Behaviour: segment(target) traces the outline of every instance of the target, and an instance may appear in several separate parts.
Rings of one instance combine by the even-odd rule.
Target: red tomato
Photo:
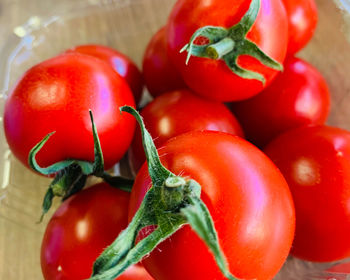
[[[127,84],[112,68],[102,61],[87,55],[77,54],[64,54],[43,62],[29,69],[17,83],[6,101],[4,115],[4,125],[6,138],[13,153],[21,162],[27,165],[29,151],[50,132],[56,131],[38,154],[37,159],[40,166],[47,166],[66,159],[94,160],[94,147],[91,122],[88,109],[92,110],[101,143],[106,169],[111,167],[120,160],[129,147],[133,136],[135,120],[127,114],[121,115],[117,108],[126,104],[134,106],[134,100]]]
[[[160,147],[169,139],[189,131],[208,130],[225,132],[244,137],[242,130],[236,119],[228,109],[223,104],[216,102],[208,101],[194,95],[188,90],[180,90],[166,93],[158,97],[152,102],[142,109],[141,113],[147,129],[154,139],[155,146]],[[136,173],[146,160],[142,144],[141,132],[137,129],[130,149],[128,154],[132,169]]]
[[[287,185],[282,175],[267,157],[255,147],[239,137],[224,133],[207,131],[203,132],[191,132],[171,139],[159,150],[161,162],[173,173],[196,180],[202,187],[202,199],[209,209],[217,230],[220,244],[228,260],[230,271],[237,277],[241,279],[256,279],[261,280],[272,279],[283,264],[288,254],[293,240],[295,219],[293,202]],[[189,226],[185,226],[157,247],[143,262],[146,268],[156,280],[168,280],[189,279],[193,280],[214,279],[218,280],[225,279],[219,270],[213,257],[204,243],[192,230]],[[146,165],[143,165],[136,178],[132,191],[129,207],[129,219],[134,215],[151,184]]]
[[[135,64],[130,58],[123,54],[111,48],[105,46],[99,45],[81,45],[65,51],[69,53],[72,52],[76,52],[96,57],[106,62],[113,67],[116,72],[125,79],[133,93],[135,99],[135,103],[138,104],[141,100],[143,89],[143,78],[141,73]]]
[[[41,264],[43,275],[46,280],[81,280],[89,278],[92,273],[92,266],[95,260],[109,244],[111,244],[118,235],[127,225],[127,212],[130,195],[128,193],[112,187],[104,183],[102,183],[84,190],[64,201],[52,217],[48,225],[42,242],[41,253]],[[131,267],[117,279],[119,280],[153,280],[141,265],[137,265]]]
[[[214,0],[210,1],[202,0],[178,0],[169,17],[167,33],[169,56],[181,74],[187,85],[197,93],[204,97],[221,101],[233,101],[246,99],[258,93],[266,86],[270,83],[277,73],[277,71],[263,65],[254,58],[243,55],[238,58],[238,64],[242,67],[262,74],[266,80],[265,86],[259,80],[243,79],[232,72],[223,60],[215,60],[204,58],[192,57],[187,65],[185,64],[187,52],[179,53],[182,48],[189,42],[192,35],[198,28],[205,26],[218,26],[228,28],[238,23],[247,11],[252,0]],[[265,53],[279,62],[282,63],[285,57],[288,40],[288,24],[285,10],[280,0],[261,0],[261,5],[259,13],[255,23],[249,32],[247,38],[259,46]]]
[[[288,47],[287,51],[289,55],[293,55],[300,50],[309,42],[313,35],[317,26],[318,18],[317,6],[316,5],[315,0],[282,0],[286,9],[288,18],[289,34],[289,38]]]
[[[242,125],[248,139],[260,147],[264,146],[269,142],[280,134],[290,129],[309,124],[324,124],[329,114],[330,106],[330,96],[326,81],[324,79],[317,69],[299,58],[291,57],[285,62],[285,69],[268,88],[253,98],[238,103],[232,104],[232,108],[237,117]]]
[[[157,97],[163,93],[183,88],[187,88],[183,80],[173,64],[168,58],[166,38],[165,27],[163,27],[154,35],[148,45],[144,55],[143,62],[143,73],[146,85],[148,90],[153,97]]]
[[[304,127],[289,131],[279,137],[269,144],[265,150],[266,154],[274,161],[284,175],[292,192],[296,210],[296,234],[291,254],[303,259],[320,262],[328,262],[350,257],[350,244],[349,240],[350,230],[350,133],[342,129],[324,126],[317,126],[313,127]]]
[[[338,273],[345,273],[350,274],[350,263],[348,262],[344,262],[346,263],[341,263],[334,266],[328,269],[327,268],[327,272]],[[335,277],[334,279],[336,279]]]

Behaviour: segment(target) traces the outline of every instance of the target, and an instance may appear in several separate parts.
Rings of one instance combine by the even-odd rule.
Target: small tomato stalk
[[[263,52],[255,43],[246,38],[247,35],[256,21],[260,8],[261,0],[252,0],[248,10],[239,23],[229,28],[218,27],[214,26],[205,26],[198,29],[192,36],[188,44],[185,45],[180,52],[187,51],[188,55],[187,56],[186,63],[187,65],[191,56],[214,59],[223,59],[234,74],[246,79],[255,79],[265,84],[266,81],[264,76],[256,72],[245,69],[238,65],[238,57],[241,55],[248,55],[257,59],[264,65],[276,70],[282,71],[283,67],[280,63],[276,61]],[[195,44],[196,38],[203,37],[207,39],[208,43],[204,45],[199,45]]]
[[[196,181],[177,176],[168,170],[161,164],[158,153],[151,136],[145,127],[141,117],[136,110],[128,106],[123,106],[120,111],[130,113],[136,118],[141,128],[143,144],[147,160],[149,173],[152,181],[152,186],[146,195],[138,210],[129,225],[118,237],[100,256],[96,261],[94,265],[91,280],[110,280],[114,279],[120,275],[131,265],[140,262],[143,258],[154,250],[156,246],[169,237],[188,223],[207,245],[212,252],[219,267],[225,277],[232,280],[238,280],[229,271],[225,257],[220,247],[216,230],[212,219],[208,209],[200,197],[201,191],[201,187]],[[143,228],[151,226],[155,228],[153,232],[139,242],[135,242],[139,233]]]
[[[55,179],[51,182],[43,200],[41,221],[52,205],[52,201],[55,196],[61,197],[64,200],[83,189],[86,183],[87,177],[91,175],[102,178],[111,185],[130,192],[133,181],[124,178],[114,177],[104,171],[104,162],[103,155],[96,127],[94,121],[92,112],[89,110],[92,127],[94,142],[94,162],[92,162],[70,159],[56,163],[50,166],[44,168],[39,166],[36,160],[36,155],[55,132],[50,133],[43,138],[37,145],[33,147],[29,154],[28,162],[30,167],[35,171],[44,175],[55,175]]]

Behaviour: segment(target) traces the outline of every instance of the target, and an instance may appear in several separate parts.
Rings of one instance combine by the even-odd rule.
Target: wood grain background
[[[45,223],[39,225],[35,224],[40,214],[41,199],[46,189],[48,180],[35,175],[23,168],[8,152],[5,146],[3,132],[1,128],[0,136],[0,280],[38,280],[42,279],[39,259],[41,238],[45,227]],[[144,0],[145,4],[140,5],[138,0],[130,0],[130,5],[121,9],[114,18],[110,13],[107,17],[99,16],[93,20],[73,21],[74,30],[63,32],[59,24],[44,31],[45,43],[40,43],[40,35],[36,36],[37,43],[36,50],[24,54],[12,63],[11,76],[12,83],[32,62],[39,61],[75,44],[99,39],[99,42],[113,46],[130,55],[140,64],[143,50],[150,36],[160,25],[164,23],[170,6],[166,0]],[[308,60],[320,70],[328,81],[332,96],[332,112],[328,123],[350,129],[350,81],[348,77],[350,72],[350,47],[343,33],[344,28],[341,15],[331,0],[318,0],[320,21],[315,37],[307,48],[300,55]],[[8,52],[1,48],[13,32],[15,27],[26,22],[30,16],[37,15],[44,16],[50,14],[60,13],[74,2],[80,4],[85,2],[80,0],[62,0],[58,1],[32,0],[0,0],[0,51],[0,64],[7,61]],[[33,57],[27,65],[23,60],[27,59],[25,55]],[[119,31],[118,35],[110,32],[110,28]],[[98,3],[98,0],[90,0],[85,3]],[[106,3],[113,0],[101,0],[100,2]],[[285,276],[281,275],[279,279],[287,280]],[[99,32],[107,35],[102,38]],[[128,0],[120,0],[121,3]]]

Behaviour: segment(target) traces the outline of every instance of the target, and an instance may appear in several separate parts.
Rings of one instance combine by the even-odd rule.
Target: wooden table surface
[[[4,151],[0,156],[0,169],[8,168],[6,172],[0,171],[0,280],[42,280],[40,269],[39,252],[40,244],[45,224],[38,225],[34,224],[40,213],[40,200],[45,190],[48,180],[39,177],[22,168],[0,145],[0,152]],[[350,81],[348,77],[350,72],[350,48],[344,34],[345,29],[343,19],[331,0],[318,0],[320,21],[316,34],[311,43],[300,55],[316,66],[323,73],[329,84],[332,96],[332,112],[329,123],[345,128],[350,129]],[[58,1],[48,0],[0,0],[0,45],[0,49],[16,26],[25,23],[30,16],[37,15],[54,14],[56,10],[61,11],[68,3],[77,2],[82,0],[62,0]],[[167,8],[161,4],[163,0],[158,0],[157,5],[154,4],[156,0],[146,0],[151,3],[149,8],[138,12],[140,17],[145,16],[150,16],[155,7],[161,10]],[[79,25],[79,32],[88,36],[93,31],[94,25]],[[134,52],[138,52],[136,61],[140,62],[141,52],[145,40],[140,46],[132,46]],[[160,23],[156,21],[149,24],[154,31]],[[0,55],[0,62],[7,58],[3,52]],[[96,2],[99,0],[86,0],[86,2]],[[280,280],[286,280],[285,276],[280,276]],[[62,38],[66,38],[66,34],[62,34]],[[126,51],[129,49],[124,46]]]

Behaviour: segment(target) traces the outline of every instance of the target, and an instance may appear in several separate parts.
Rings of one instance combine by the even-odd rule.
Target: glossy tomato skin
[[[285,61],[284,72],[279,74],[272,84],[262,92],[253,98],[240,102],[232,104],[231,108],[241,123],[248,140],[260,147],[264,147],[269,142],[280,134],[286,131],[300,126],[312,124],[324,124],[328,117],[330,109],[330,95],[327,84],[325,80],[316,68],[301,59],[295,57],[291,57]]]
[[[171,138],[190,131],[208,130],[224,132],[244,137],[243,132],[238,122],[234,116],[224,104],[217,102],[209,101],[195,95],[189,90],[179,90],[177,91],[167,92],[153,100],[152,102],[142,109],[141,113],[147,129],[154,139],[155,147],[159,147]],[[146,159],[142,144],[141,132],[137,129],[130,149],[128,154],[132,169],[136,174]]]
[[[291,253],[295,256],[307,260],[321,262],[328,262],[350,257],[350,245],[349,241],[350,227],[350,133],[342,129],[325,126],[316,126],[314,127],[304,127],[289,131],[275,139],[266,147],[265,152],[279,168],[285,177],[291,190],[294,200],[296,211],[296,234]]]
[[[288,255],[294,234],[294,207],[288,187],[281,173],[263,153],[242,138],[224,133],[208,131],[204,132],[191,132],[171,139],[159,150],[161,162],[171,171],[184,177],[196,180],[202,187],[201,197],[211,213],[219,238],[220,244],[228,260],[231,272],[240,279],[271,279],[281,267]],[[143,262],[146,268],[155,279],[162,280],[189,279],[193,280],[212,279],[220,280],[225,279],[218,269],[211,254],[204,244],[189,226],[185,226],[167,240],[160,244]],[[144,164],[135,180],[129,206],[129,219],[133,216],[147,190],[151,185],[146,166]]]
[[[134,62],[130,58],[123,54],[109,47],[101,45],[82,45],[72,48],[66,52],[76,52],[96,57],[106,62],[121,76],[125,79],[133,93],[135,100],[136,105],[140,102],[142,95],[144,83],[142,74]]]
[[[204,58],[192,57],[187,65],[185,63],[187,52],[179,53],[182,48],[188,43],[192,35],[197,29],[208,25],[228,28],[238,23],[247,11],[251,2],[250,0],[241,0],[237,1],[225,0],[215,0],[211,1],[197,0],[179,0],[175,5],[169,17],[167,33],[169,56],[181,74],[187,85],[198,94],[207,98],[222,101],[231,101],[244,100],[257,94],[270,83],[278,72],[263,65],[254,58],[246,56],[240,56],[237,63],[242,67],[260,73],[266,77],[266,85],[256,80],[251,80],[240,78],[231,71],[223,60],[215,60]],[[257,44],[265,53],[279,62],[283,63],[285,57],[288,40],[288,24],[285,9],[280,0],[262,0],[260,10],[256,21],[246,38]]]
[[[109,244],[111,244],[118,235],[127,225],[127,213],[130,194],[103,183],[85,189],[62,203],[51,219],[47,227],[43,238],[41,250],[41,264],[42,270],[45,280],[81,280],[89,278],[92,273],[92,266],[95,260]],[[130,268],[117,279],[120,280],[153,280],[141,265],[137,265]]]
[[[134,119],[126,114],[121,115],[118,108],[124,105],[135,106],[133,96],[126,82],[109,66],[100,60],[93,57],[79,54],[64,54],[43,62],[29,69],[18,82],[6,100],[4,115],[4,126],[6,138],[13,153],[23,164],[27,165],[29,151],[50,132],[55,132],[47,142],[37,156],[38,163],[43,167],[67,159],[94,160],[94,148],[91,122],[88,109],[92,109],[101,144],[105,162],[105,169],[109,168],[119,161],[127,150],[132,140],[135,123]]]
[[[288,20],[289,38],[288,43],[288,47],[287,51],[288,55],[292,55],[296,53],[304,47],[310,40],[314,34],[317,26],[318,20],[318,15],[317,6],[315,0],[282,0],[283,3],[286,9]]]
[[[182,78],[169,58],[167,52],[166,27],[162,27],[151,39],[146,49],[143,60],[143,73],[146,85],[148,90],[153,97],[157,97],[163,93],[187,87]]]

